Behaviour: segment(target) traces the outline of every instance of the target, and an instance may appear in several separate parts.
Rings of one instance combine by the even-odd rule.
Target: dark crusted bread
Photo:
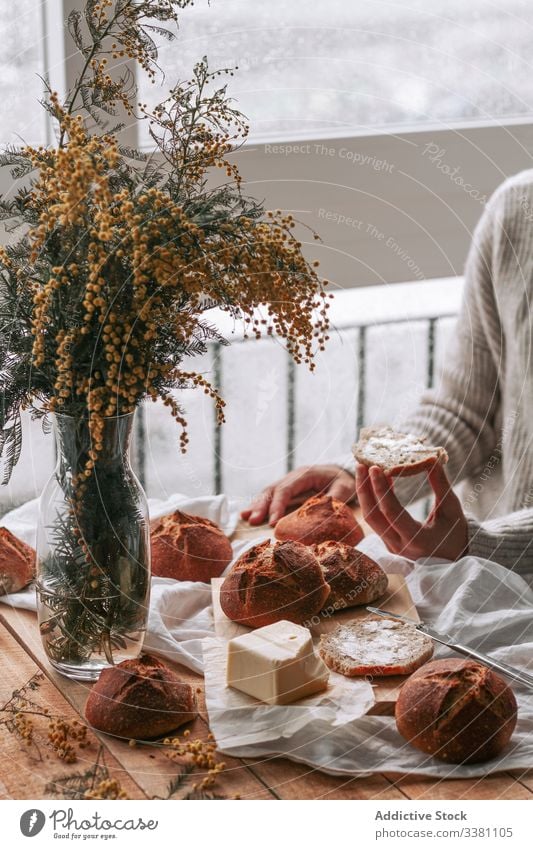
[[[329,668],[349,677],[360,676],[374,676],[405,675],[411,673],[431,658],[433,651],[433,643],[431,639],[420,632],[412,625],[395,620],[375,617],[357,621],[340,626],[328,634],[320,636],[319,653]]]
[[[364,537],[364,532],[358,524],[352,511],[345,503],[330,496],[323,495],[310,497],[295,511],[281,518],[276,524],[274,533],[278,540],[294,540],[307,545],[317,544],[324,541],[331,540],[339,541],[355,547]]]
[[[424,437],[394,431],[389,427],[372,428],[368,427],[361,430],[358,442],[353,447],[353,453],[356,460],[360,463],[369,467],[378,466],[388,476],[403,476],[414,475],[427,470],[437,463],[444,464],[448,461],[448,455],[443,447],[429,445]]]
[[[267,540],[249,549],[239,558],[225,578],[220,591],[220,604],[224,613],[232,620],[253,628],[269,625],[281,620],[287,620],[299,624],[320,611],[329,595],[330,589],[324,578],[321,567],[310,548],[293,541],[276,542]]]
[[[311,547],[322,568],[326,582],[330,585],[331,591],[326,603],[328,609],[340,609],[360,605],[369,604],[384,594],[388,586],[388,577],[377,563],[352,546],[330,540]]]
[[[92,727],[109,734],[130,739],[150,739],[169,733],[181,725],[194,719],[197,715],[196,699],[192,686],[182,682],[176,674],[154,656],[144,655],[138,659],[124,661],[115,666],[104,669],[88,696],[85,708],[85,717]]]
[[[230,541],[216,523],[203,517],[195,516],[177,510],[172,513],[155,520],[151,524],[152,575],[171,578],[183,581],[198,581],[209,582],[211,578],[220,576],[232,559],[233,554]]]
[[[501,677],[488,668],[472,660],[446,659],[427,663],[406,681],[400,692],[395,711],[397,727],[401,735],[416,748],[441,760],[453,763],[474,763],[488,760],[498,755],[509,742],[517,722],[517,704],[513,691]]]
[[[12,534],[6,527],[0,527],[0,595],[16,592],[24,587],[34,578],[36,557],[35,550]]]

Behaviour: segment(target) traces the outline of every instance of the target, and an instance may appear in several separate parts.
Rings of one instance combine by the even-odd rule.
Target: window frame
[[[297,208],[296,217],[320,233],[325,243],[319,248],[311,237],[302,236],[307,250],[320,258],[323,274],[339,288],[461,275],[472,232],[484,208],[480,198],[487,198],[506,177],[533,166],[533,120],[519,118],[488,122],[464,122],[446,126],[388,127],[370,132],[282,137],[278,140],[253,138],[234,154],[251,194],[264,198],[268,208]],[[81,62],[64,22],[73,9],[83,9],[84,0],[48,0],[44,8],[46,73],[60,93],[70,87]],[[130,121],[122,133],[122,142],[134,147],[139,145],[138,124]],[[308,146],[312,153],[272,154],[274,146]],[[10,189],[5,172],[0,175],[0,192]],[[339,221],[363,219],[363,227],[358,229]],[[388,172],[376,170],[370,162],[388,163]],[[313,153],[317,148],[335,151],[331,154]],[[444,151],[440,159],[427,151]],[[464,185],[474,187],[476,198]],[[47,142],[53,138],[49,128]]]

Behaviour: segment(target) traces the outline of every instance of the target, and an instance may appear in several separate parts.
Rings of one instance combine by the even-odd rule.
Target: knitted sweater
[[[490,199],[475,230],[465,269],[465,290],[454,338],[435,388],[424,393],[418,406],[397,429],[426,435],[434,444],[444,445],[449,455],[448,473],[454,485],[462,482],[459,490],[469,525],[469,553],[495,561],[522,574],[533,572],[533,171],[528,170],[504,182]],[[408,503],[428,494],[427,481],[416,478],[398,479],[394,487],[402,501]]]

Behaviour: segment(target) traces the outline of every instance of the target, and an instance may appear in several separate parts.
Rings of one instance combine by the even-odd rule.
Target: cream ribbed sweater
[[[465,269],[465,289],[453,344],[449,348],[444,366],[435,389],[426,391],[416,409],[398,428],[426,435],[435,444],[444,445],[449,453],[448,472],[454,484],[462,482],[459,490],[469,525],[469,553],[497,562],[521,574],[533,573],[533,183],[533,170],[528,170],[506,181],[491,197],[476,228]],[[411,502],[428,493],[427,485],[417,478],[397,480],[395,488],[403,502]]]

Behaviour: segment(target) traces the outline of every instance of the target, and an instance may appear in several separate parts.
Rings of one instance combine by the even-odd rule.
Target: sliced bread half
[[[353,455],[358,462],[367,466],[379,466],[387,476],[401,476],[414,475],[424,471],[437,463],[444,464],[449,460],[446,450],[442,447],[429,445],[424,437],[398,432],[389,427],[383,427],[375,428],[370,427],[361,429],[359,440],[353,447]]]
[[[332,632],[321,636],[319,647],[319,654],[330,669],[349,677],[362,676],[383,676],[411,674],[431,658],[433,653],[433,643],[431,639],[417,630],[413,625],[395,620],[376,617],[341,625]]]

